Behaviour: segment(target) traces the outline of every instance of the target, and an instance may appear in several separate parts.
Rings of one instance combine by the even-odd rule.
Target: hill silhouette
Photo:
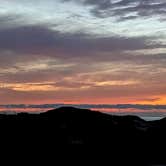
[[[139,162],[144,161],[155,163],[162,163],[165,159],[165,153],[162,152],[162,149],[165,150],[166,136],[165,137],[166,129],[166,118],[158,121],[152,121],[148,122],[136,116],[118,116],[108,115],[100,112],[87,110],[88,109],[81,109],[70,107],[62,107],[57,109],[51,110],[40,114],[36,114],[20,113],[16,115],[0,115],[0,129],[2,137],[0,138],[1,142],[11,137],[13,141],[18,142],[18,140],[27,140],[31,143],[39,144],[40,141],[42,146],[49,146],[53,147],[57,145],[85,145],[97,147],[106,147],[109,151],[110,155],[114,155],[123,156],[127,153],[128,156],[132,156],[135,158],[139,158]]]

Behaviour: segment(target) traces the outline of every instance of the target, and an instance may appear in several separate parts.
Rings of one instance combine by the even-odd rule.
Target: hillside
[[[164,151],[165,142],[166,138],[165,134],[166,130],[166,118],[159,121],[147,122],[138,117],[134,116],[113,116],[105,114],[98,112],[88,110],[69,107],[64,107],[49,111],[39,114],[34,114],[20,113],[16,115],[0,115],[0,130],[3,137],[0,138],[1,142],[9,138],[16,142],[23,141],[27,141],[33,144],[38,144],[42,142],[42,146],[49,146],[54,147],[57,145],[85,145],[105,148],[109,149],[109,153],[113,155],[117,154],[119,156],[127,154],[136,158],[139,157],[139,161],[146,161],[160,162],[165,159],[164,153],[162,153],[162,148]]]

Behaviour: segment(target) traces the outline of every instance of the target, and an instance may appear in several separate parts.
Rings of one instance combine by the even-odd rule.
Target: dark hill
[[[134,116],[113,116],[105,114],[98,112],[88,110],[69,107],[60,108],[39,114],[32,114],[22,113],[15,115],[0,115],[0,129],[2,137],[0,138],[1,142],[5,141],[9,138],[16,142],[23,141],[27,141],[32,144],[40,144],[42,147],[47,146],[54,147],[57,145],[87,145],[91,147],[104,147],[109,149],[109,154],[113,156],[132,156],[140,161],[144,161],[156,163],[162,163],[165,159],[165,153],[161,150],[165,150],[166,138],[165,134],[166,132],[166,118],[159,121],[148,122],[143,120],[138,117]]]

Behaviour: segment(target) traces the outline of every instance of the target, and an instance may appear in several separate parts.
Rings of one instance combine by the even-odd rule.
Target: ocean
[[[140,117],[143,119],[147,121],[150,121],[159,120],[165,117]]]

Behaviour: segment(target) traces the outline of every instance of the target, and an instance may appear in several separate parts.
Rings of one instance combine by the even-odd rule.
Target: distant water
[[[151,121],[158,120],[162,119],[164,117],[140,117],[143,119],[147,121]]]
[[[137,116],[147,121],[150,121],[159,120],[165,117],[166,117],[166,110],[153,109],[149,110],[150,109],[145,110],[137,109],[103,109],[99,111],[106,113],[107,114],[113,115],[117,115],[121,116],[130,115]]]
[[[141,112],[140,114],[139,112],[134,114],[130,113],[125,113],[127,112],[119,114],[113,112],[113,113],[104,112],[107,114],[112,115],[117,115],[121,116],[130,115],[137,116],[144,120],[149,121],[153,121],[163,119],[165,116],[166,118],[166,115],[153,116],[155,115],[153,114],[152,116],[149,112],[149,115],[145,114],[144,116]]]

